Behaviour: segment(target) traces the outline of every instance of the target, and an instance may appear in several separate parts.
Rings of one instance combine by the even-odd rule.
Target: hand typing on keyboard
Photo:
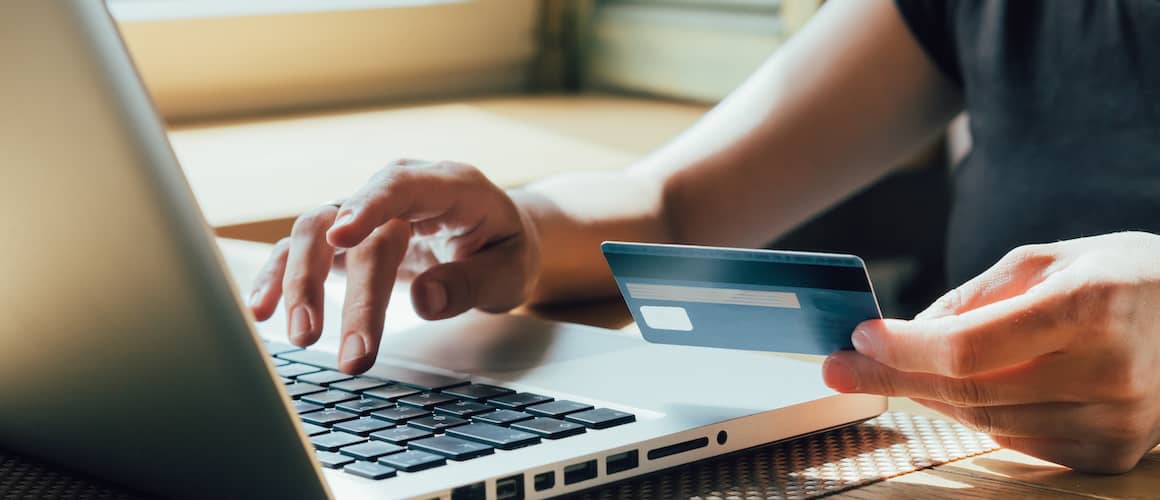
[[[411,294],[417,313],[426,319],[444,319],[474,308],[495,312],[505,311],[525,301],[538,272],[538,242],[529,218],[504,191],[493,184],[474,167],[456,163],[398,160],[381,170],[362,189],[339,206],[325,205],[303,215],[295,222],[291,236],[279,242],[257,280],[248,302],[257,320],[269,319],[282,299],[287,312],[289,341],[301,348],[315,343],[322,333],[324,281],[333,267],[344,267],[347,274],[346,296],[342,313],[342,335],[339,366],[346,373],[360,373],[370,368],[376,357],[390,294],[396,279],[412,279]]]

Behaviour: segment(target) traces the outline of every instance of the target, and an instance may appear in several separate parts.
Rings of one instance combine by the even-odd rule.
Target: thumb
[[[957,315],[1020,295],[1043,281],[1048,268],[1056,259],[1040,245],[1018,247],[1007,254],[995,264],[981,274],[944,294],[927,308],[915,316],[915,320],[928,320]]]
[[[526,263],[526,244],[521,235],[463,259],[435,265],[417,276],[411,286],[412,300],[417,312],[425,319],[432,320],[450,318],[476,307],[489,312],[503,312],[520,305],[525,299],[528,290],[529,272]]]

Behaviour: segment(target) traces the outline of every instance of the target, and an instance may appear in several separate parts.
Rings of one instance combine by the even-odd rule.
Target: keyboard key
[[[531,420],[516,423],[511,426],[512,428],[529,432],[538,435],[547,439],[559,439],[570,436],[585,433],[585,426],[576,423],[544,417],[538,417]]]
[[[400,398],[420,393],[419,390],[399,385],[390,385],[388,386],[367,390],[362,393],[365,396],[372,397],[394,402]]]
[[[303,422],[298,423],[303,429],[308,436],[312,437],[317,435],[324,434],[331,431],[325,427],[320,426],[309,423]]]
[[[335,407],[342,410],[365,415],[371,412],[394,407],[393,403],[387,401],[375,399],[359,399],[336,404]]]
[[[357,419],[359,415],[335,409],[327,409],[319,411],[299,415],[303,421],[317,425],[328,426],[341,422]]]
[[[403,445],[410,441],[434,436],[432,432],[412,427],[400,426],[372,433],[369,437],[376,440],[380,440],[399,445]]]
[[[446,464],[446,460],[441,456],[426,452],[417,450],[409,450],[404,452],[388,455],[379,459],[379,463],[401,470],[408,472],[415,472],[436,467],[441,466]]]
[[[407,445],[411,448],[434,453],[458,461],[462,461],[494,453],[493,446],[448,436],[437,436],[413,441]]]
[[[284,366],[290,364],[290,362],[285,360],[282,360],[276,359],[274,360],[273,361],[273,366],[277,367]]]
[[[287,385],[295,383],[294,379],[290,379],[285,377],[279,377],[280,381],[285,385]]]
[[[351,474],[373,480],[379,480],[389,478],[396,475],[396,469],[388,466],[376,463],[370,462],[357,461],[344,467],[344,471]]]
[[[431,412],[417,408],[412,407],[398,406],[370,413],[372,417],[388,421],[389,422],[400,424],[412,419],[428,416]]]
[[[483,384],[472,384],[448,389],[441,391],[446,394],[465,399],[480,401],[515,393],[513,390],[495,386]]]
[[[472,417],[473,421],[499,425],[508,425],[517,422],[532,419],[533,415],[519,411],[502,409],[494,412],[479,415]]]
[[[435,406],[445,403],[457,401],[454,397],[443,394],[427,392],[427,393],[413,395],[401,398],[396,401],[401,405],[404,405],[426,409],[431,409]]]
[[[323,386],[327,386],[333,383],[347,381],[355,377],[336,371],[325,370],[317,372],[299,376],[297,380]]]
[[[285,365],[276,368],[276,371],[280,376],[288,378],[296,378],[298,376],[321,371],[320,369],[312,366],[301,364],[293,363]]]
[[[276,341],[263,340],[263,346],[268,355],[273,356],[280,354],[303,350],[300,348],[290,344]]]
[[[285,385],[285,389],[292,399],[299,399],[301,396],[325,391],[325,388],[313,384],[303,383],[292,383],[294,384]]]
[[[403,451],[406,448],[382,441],[370,441],[340,448],[340,453],[363,460],[374,460],[382,456]]]
[[[302,414],[320,410],[324,409],[324,406],[299,400],[295,400],[292,405],[297,414]]]
[[[326,391],[303,396],[301,399],[307,402],[327,406],[334,406],[335,404],[358,399],[358,395],[346,392],[331,389]]]
[[[336,430],[364,436],[368,435],[372,433],[392,427],[392,423],[369,417],[364,417],[355,420],[351,420],[335,424],[333,428]]]
[[[325,467],[332,469],[339,469],[348,464],[353,463],[356,459],[337,453],[333,452],[317,451],[316,454],[320,463]]]
[[[484,443],[505,450],[511,450],[540,443],[540,438],[534,434],[519,430],[506,428],[490,424],[480,423],[471,424],[447,429],[446,435]]]
[[[458,417],[446,415],[435,415],[414,419],[407,422],[407,425],[429,431],[438,433],[450,427],[461,425],[467,425],[469,421]]]
[[[525,411],[534,415],[541,416],[558,418],[571,413],[593,409],[592,405],[566,400],[560,400],[526,407]]]
[[[335,452],[343,447],[367,441],[367,438],[347,433],[339,432],[331,432],[331,433],[319,435],[311,438],[311,441],[317,450],[324,451]]]
[[[436,406],[434,410],[439,413],[461,417],[468,417],[493,411],[496,409],[477,401],[467,400],[461,400],[442,404]]]
[[[395,381],[426,391],[438,390],[468,384],[467,378],[446,376],[399,367],[380,361],[365,374],[373,378]],[[319,351],[309,350],[300,350],[277,355],[279,358],[320,367],[338,371],[338,360],[336,354]]]
[[[348,392],[359,393],[366,390],[385,386],[389,384],[386,382],[364,377],[360,377],[349,380],[330,384],[330,388]]]
[[[553,400],[553,398],[532,393],[523,392],[521,393],[511,394],[495,398],[488,400],[488,403],[502,408],[518,410],[522,410],[528,406],[549,402]]]
[[[581,424],[592,429],[604,429],[633,422],[637,419],[632,414],[616,410],[604,408],[599,408],[591,410],[575,413],[565,416],[565,420]]]

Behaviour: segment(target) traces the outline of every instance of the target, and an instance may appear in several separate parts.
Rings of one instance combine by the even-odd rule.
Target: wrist
[[[525,303],[537,303],[537,293],[543,272],[542,232],[540,228],[540,219],[538,215],[543,213],[544,200],[542,196],[522,189],[511,189],[506,192],[512,202],[522,227],[526,250],[524,291]]]

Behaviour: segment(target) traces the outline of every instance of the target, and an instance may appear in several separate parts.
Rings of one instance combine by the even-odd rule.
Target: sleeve
[[[912,34],[938,69],[946,76],[961,87],[963,83],[961,68],[954,36],[955,25],[953,15],[957,1],[949,0],[895,0],[895,4],[901,16]]]

